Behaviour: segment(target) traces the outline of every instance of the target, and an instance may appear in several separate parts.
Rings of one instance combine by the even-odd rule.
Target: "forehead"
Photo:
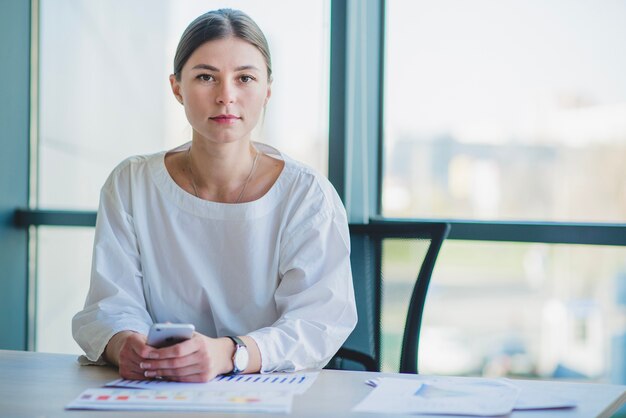
[[[189,58],[184,67],[191,68],[199,64],[205,64],[213,66],[219,69],[225,69],[247,66],[254,66],[266,73],[266,64],[263,56],[259,50],[253,45],[246,41],[236,37],[228,37],[228,38],[212,40],[204,43],[195,50]]]

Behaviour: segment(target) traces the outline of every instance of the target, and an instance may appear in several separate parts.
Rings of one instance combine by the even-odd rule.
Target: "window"
[[[448,240],[444,243],[429,288],[420,338],[419,373],[435,374],[543,377],[584,377],[594,379],[608,379],[613,373],[624,373],[617,366],[625,361],[626,250],[622,247],[572,245],[554,245],[539,243],[497,243]],[[382,370],[397,371],[403,330],[404,319],[417,273],[414,260],[422,258],[419,246],[401,246],[391,242],[383,249],[382,271],[385,278],[382,296]]]
[[[620,19],[626,12],[626,5],[618,2],[551,1],[415,1],[387,0],[384,118],[384,165],[382,183],[382,214],[387,217],[430,218],[499,221],[626,222],[626,111],[626,59],[623,54],[626,30]],[[420,369],[421,373],[515,375],[616,379],[607,365],[624,363],[623,295],[618,290],[625,286],[626,256],[622,247],[455,241],[448,241],[443,245],[428,296],[420,345]],[[389,271],[397,271],[403,263],[397,256],[386,261]],[[393,335],[386,345],[393,346]]]
[[[621,18],[626,12],[626,5],[618,2],[553,1],[548,4],[542,1],[411,1],[389,0],[387,12],[385,87],[385,156],[383,186],[383,215],[398,217],[457,218],[461,219],[624,222],[626,218],[626,82],[626,57],[619,53],[625,48],[626,30]]]
[[[201,13],[225,6],[223,1],[207,1],[141,0],[123,3],[64,0],[41,0],[40,5],[39,71],[39,124],[37,207],[51,209],[93,210],[97,208],[100,188],[113,168],[126,157],[172,148],[190,140],[191,132],[181,107],[172,96],[168,80],[177,43],[187,24]],[[227,6],[243,10],[257,22],[267,37],[272,54],[274,77],[272,98],[257,138],[325,173],[328,149],[328,94],[329,38],[329,0],[296,3],[285,0],[255,1],[229,1]],[[70,330],[71,316],[81,308],[88,288],[90,259],[93,231],[41,228],[38,241],[37,350],[77,352]],[[56,248],[70,243],[78,250],[69,259],[55,256]],[[77,296],[66,304],[62,313],[53,301],[69,293]]]

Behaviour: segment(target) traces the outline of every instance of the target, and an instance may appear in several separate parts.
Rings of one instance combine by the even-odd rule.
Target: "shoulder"
[[[345,209],[335,189],[329,180],[322,174],[313,168],[282,153],[276,151],[284,163],[283,171],[280,176],[277,184],[279,191],[277,195],[280,201],[282,222],[289,232],[329,222],[338,222],[342,224],[347,222]]]
[[[120,200],[128,203],[133,195],[145,193],[153,183],[154,173],[162,163],[164,152],[160,152],[155,154],[143,155],[137,155],[129,157],[120,162],[112,171],[102,187],[101,193],[101,197],[108,196],[114,200]]]
[[[309,245],[330,245],[330,241],[340,243],[341,248],[349,248],[350,244],[346,211],[338,194],[329,180],[322,174],[316,170],[284,155],[285,165],[285,177],[289,179],[287,183],[289,187],[284,204],[285,209],[283,213],[285,226],[281,248],[288,253],[299,248],[305,243]]]
[[[105,186],[112,187],[124,182],[130,181],[137,178],[137,176],[147,175],[151,169],[151,167],[159,163],[163,158],[164,152],[154,153],[154,154],[130,156],[119,163],[112,171],[107,179]]]
[[[305,204],[315,210],[329,212],[344,211],[343,205],[335,189],[328,178],[313,168],[303,163],[284,155],[285,166],[284,168],[289,188],[289,196],[293,203]]]
[[[136,155],[128,157],[119,163],[112,171],[109,177],[112,178],[129,176],[148,167],[150,163],[157,159],[159,156],[162,157],[164,153],[160,152],[159,153],[144,155]]]

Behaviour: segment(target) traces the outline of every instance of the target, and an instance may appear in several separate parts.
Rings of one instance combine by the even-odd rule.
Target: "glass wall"
[[[447,240],[441,250],[427,297],[420,339],[419,373],[430,374],[585,378],[601,380],[622,379],[625,371],[612,366],[626,362],[626,249],[621,247],[454,241]],[[409,299],[425,249],[417,240],[386,240],[383,247],[382,348],[384,370],[397,370],[404,320]]]
[[[383,215],[388,217],[460,219],[502,221],[626,222],[626,54],[626,27],[621,20],[626,14],[626,3],[607,0],[591,3],[586,1],[404,0],[387,0],[384,125]],[[449,374],[523,375],[548,377],[578,377],[626,382],[626,368],[608,368],[609,364],[624,365],[624,289],[626,278],[626,252],[620,247],[446,241],[440,256],[427,300],[420,350],[420,373]],[[401,253],[389,252],[386,263],[391,272],[402,270]],[[382,316],[393,317],[400,308],[389,303]],[[390,353],[395,350],[393,334],[385,340]],[[387,354],[391,370],[395,354]],[[407,264],[404,275],[412,282]]]
[[[36,310],[35,322],[36,326],[36,351],[63,353],[81,353],[80,347],[73,340],[71,330],[71,317],[82,308],[89,286],[89,277],[90,271],[94,228],[58,227],[38,227],[37,236],[37,244],[39,248],[37,261]]]
[[[384,216],[508,220],[532,220],[626,222],[626,78],[626,54],[621,53],[626,47],[625,2],[605,0],[597,2],[560,0],[553,1],[437,0],[387,0],[387,14],[385,84],[383,210]]]
[[[190,140],[191,133],[182,108],[173,97],[168,80],[177,43],[184,29],[191,20],[206,11],[222,7],[240,8],[252,17],[266,34],[272,54],[274,79],[271,98],[264,121],[257,129],[256,139],[270,144],[326,174],[328,154],[329,0],[294,2],[283,0],[254,1],[146,0],[127,1],[40,0],[38,127],[39,131],[36,206],[47,209],[96,210],[100,188],[113,168],[127,156],[169,149]],[[77,348],[70,337],[70,317],[81,308],[88,284],[90,259],[93,236],[87,233],[74,233],[71,229],[45,230],[39,233],[37,348],[46,351],[75,352]],[[79,298],[67,302],[62,311],[57,311],[57,301],[69,293],[80,294]],[[81,251],[68,251],[69,245]],[[83,259],[73,263],[79,253]]]

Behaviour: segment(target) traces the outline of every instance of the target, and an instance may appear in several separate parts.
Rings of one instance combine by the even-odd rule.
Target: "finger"
[[[134,361],[123,356],[120,356],[119,366],[118,364],[120,375],[126,378],[145,379],[144,372],[136,361]]]
[[[129,339],[120,352],[119,357],[119,364],[120,372],[123,372],[127,374],[132,373],[139,374],[143,377],[143,371],[141,367],[141,362],[145,359],[138,354],[144,344],[142,341],[134,340]]]
[[[132,361],[124,360],[126,361],[120,361],[119,368],[120,374],[126,377],[126,375],[135,374],[139,376],[139,378],[145,378],[144,374],[144,370],[140,366],[140,364]]]
[[[166,359],[177,358],[191,355],[197,352],[200,347],[200,343],[193,338],[171,346],[157,349],[154,349],[149,353],[148,358],[155,359]]]
[[[203,380],[207,381],[209,374],[211,379],[217,375],[208,358],[203,353],[197,352],[195,354],[171,361],[174,367],[153,368],[145,373],[148,377],[157,377],[170,378],[187,376],[197,374],[203,375]]]
[[[172,358],[160,360],[150,359],[144,359],[139,365],[140,368],[146,370],[173,369],[185,367],[193,365],[199,363],[199,357],[194,352],[194,354],[187,356],[176,358]]]
[[[131,361],[138,364],[144,359],[140,354],[144,345],[140,342],[134,341],[130,341],[123,346],[120,352],[120,362],[123,356],[127,361]]]

